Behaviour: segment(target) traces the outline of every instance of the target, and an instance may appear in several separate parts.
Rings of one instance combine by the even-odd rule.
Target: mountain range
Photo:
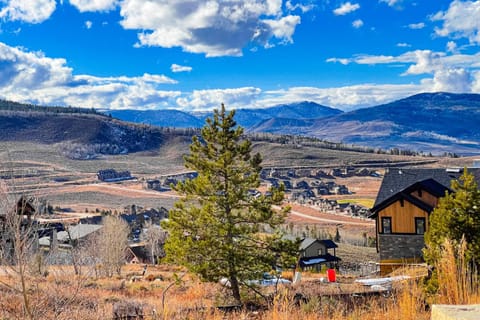
[[[299,135],[317,138],[333,142],[341,142],[346,145],[352,144],[372,148],[409,150],[435,154],[454,153],[461,155],[480,155],[480,94],[422,93],[389,103],[347,112],[310,102],[303,102],[277,106],[263,109],[237,109],[235,117],[236,122],[245,128],[247,133],[267,133],[283,135]],[[195,131],[189,128],[200,128],[212,113],[189,113],[176,110],[152,110],[148,111],[128,110],[109,111],[110,116],[98,112],[92,109],[35,106],[0,100],[0,141],[28,141],[51,144],[64,143],[60,148],[75,158],[88,158],[96,154],[115,154],[153,149],[180,134],[187,141]]]
[[[292,134],[309,136],[331,141],[387,149],[394,148],[436,153],[480,154],[480,131],[478,127],[480,120],[480,94],[458,94],[439,92],[437,93],[422,93],[389,103],[347,112],[310,102],[304,102],[281,105],[263,109],[236,109],[235,121],[251,133],[266,132],[276,134]],[[189,113],[176,110],[141,111],[126,110],[110,111],[111,116],[124,120],[171,127],[201,127],[206,117],[211,116],[211,113]]]

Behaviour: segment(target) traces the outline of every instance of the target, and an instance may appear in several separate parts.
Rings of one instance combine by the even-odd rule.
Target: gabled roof
[[[411,203],[425,211],[430,212],[434,209],[433,208],[419,199],[412,196],[410,194],[415,191],[420,190],[424,190],[437,197],[441,197],[445,195],[446,192],[451,191],[450,189],[435,180],[430,178],[430,179],[423,180],[415,183],[400,191],[394,194],[380,203],[377,204],[370,210],[374,213],[370,216],[373,218],[376,217],[376,213],[381,210],[390,205],[396,201],[401,200],[405,200]]]
[[[399,200],[402,200],[407,201],[411,203],[421,209],[429,213],[433,211],[433,207],[424,202],[417,198],[410,195],[410,193],[404,192],[399,192],[384,201],[373,208],[370,210],[374,213],[369,217],[372,218],[376,218],[379,211],[387,207],[393,203]]]
[[[332,240],[326,239],[322,240],[313,238],[304,238],[300,244],[300,251],[302,251],[306,249],[316,242],[322,243],[328,249],[332,248],[336,248],[338,247]]]
[[[439,185],[449,189],[452,180],[457,179],[463,174],[463,170],[436,169],[418,169],[390,168],[385,174],[378,194],[374,206],[374,208],[394,195],[420,182],[422,187],[431,192],[441,192]],[[480,182],[480,169],[476,168],[469,168],[468,172],[474,175],[477,182]],[[432,183],[432,180],[437,183]]]
[[[315,242],[318,240],[314,238],[304,238],[300,244],[300,249],[301,251],[304,250],[310,246]]]
[[[327,239],[323,240],[318,240],[321,242],[325,245],[327,249],[333,248],[337,248],[338,247],[335,243],[334,241]]]

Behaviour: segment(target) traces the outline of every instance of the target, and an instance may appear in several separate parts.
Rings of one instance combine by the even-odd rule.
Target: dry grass
[[[358,319],[367,320],[428,320],[430,315],[426,308],[426,301],[421,282],[413,278],[425,270],[413,269],[404,270],[403,274],[411,274],[412,280],[402,282],[395,285],[392,296],[384,297],[380,295],[368,296],[353,296],[351,292],[363,292],[369,289],[353,283],[353,277],[339,276],[338,283],[322,283],[318,280],[323,274],[304,274],[302,284],[283,287],[272,297],[271,304],[257,310],[243,310],[226,314],[214,307],[226,303],[223,288],[215,284],[202,283],[187,273],[178,283],[176,275],[183,274],[181,269],[168,266],[149,267],[145,278],[137,282],[129,282],[130,277],[141,273],[142,266],[128,266],[121,277],[80,279],[69,275],[65,268],[59,273],[52,272],[48,277],[35,280],[30,285],[38,302],[36,310],[42,319],[111,319],[113,304],[129,301],[141,304],[147,319],[259,319],[300,320],[317,319],[350,320]],[[20,297],[0,286],[0,319],[15,319],[22,318]],[[449,291],[446,295],[460,296],[464,295],[469,303],[479,302],[478,285],[475,292],[467,291],[454,294]],[[258,305],[265,305],[265,300],[249,295],[245,300]],[[294,297],[299,292],[309,299],[299,303]],[[165,304],[163,309],[162,302],[165,297]],[[439,298],[438,302],[445,302]]]

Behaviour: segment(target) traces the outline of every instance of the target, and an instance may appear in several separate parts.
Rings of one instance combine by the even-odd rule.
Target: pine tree
[[[169,218],[163,225],[169,235],[165,245],[167,258],[185,266],[206,281],[217,281],[224,276],[229,280],[232,296],[237,303],[241,303],[240,286],[245,280],[259,278],[264,271],[271,270],[272,266],[282,260],[292,262],[292,258],[298,247],[291,241],[283,240],[278,228],[284,221],[287,211],[273,211],[272,205],[281,203],[283,199],[283,191],[279,189],[271,189],[269,193],[255,196],[249,191],[256,189],[260,183],[261,158],[259,154],[251,155],[252,146],[250,141],[242,139],[243,128],[236,126],[233,111],[227,113],[222,103],[221,110],[215,110],[213,117],[206,120],[206,124],[201,131],[201,137],[194,136],[190,148],[190,154],[185,157],[185,164],[188,169],[195,170],[198,174],[197,178],[176,184],[175,190],[184,196],[169,213]],[[267,228],[272,232],[264,232]]]
[[[429,217],[429,227],[425,235],[425,239],[426,247],[424,251],[425,260],[432,265],[438,261],[444,242],[447,239],[459,244],[463,236],[467,244],[467,250],[466,255],[468,260],[474,261],[478,264],[480,261],[480,191],[473,175],[469,173],[465,169],[463,174],[459,180],[453,180],[451,186],[453,192],[440,199],[438,205]]]

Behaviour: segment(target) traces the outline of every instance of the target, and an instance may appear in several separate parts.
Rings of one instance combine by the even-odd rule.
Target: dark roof
[[[394,195],[420,182],[424,188],[428,187],[431,192],[441,192],[441,187],[450,188],[451,182],[452,180],[457,179],[463,174],[463,170],[456,169],[452,170],[443,168],[444,169],[416,169],[394,168],[390,168],[385,174],[378,194],[375,203],[374,207],[376,207],[383,202]],[[478,183],[480,180],[480,169],[476,168],[472,168],[467,171],[473,174]],[[431,181],[437,182],[436,184]]]
[[[305,238],[301,241],[300,245],[300,249],[301,251],[304,250],[310,246],[314,243],[318,241],[318,242],[323,244],[328,249],[333,248],[337,248],[338,246],[331,240],[326,239],[324,240],[312,238]]]
[[[338,247],[335,243],[334,241],[328,239],[326,240],[318,240],[321,242],[325,245],[327,249],[333,248],[337,248]]]

